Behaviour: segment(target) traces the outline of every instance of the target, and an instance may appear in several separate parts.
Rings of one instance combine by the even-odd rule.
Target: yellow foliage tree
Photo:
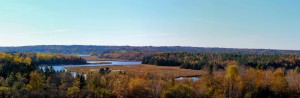
[[[243,88],[246,92],[246,95],[244,96],[250,96],[254,93],[255,85],[257,77],[257,74],[255,69],[251,68],[247,69],[246,68],[244,75],[242,76],[243,84],[244,85]]]
[[[74,86],[69,88],[68,87],[67,94],[68,94],[70,98],[75,98],[79,96],[80,91],[79,87]]]
[[[127,91],[128,86],[129,85],[127,85],[129,81],[128,78],[129,77],[123,76],[115,76],[112,78],[116,80],[112,80],[114,81],[110,83],[110,85],[113,89],[112,93],[118,97],[119,98],[126,98],[128,94],[128,89]]]
[[[151,90],[148,86],[149,82],[148,84],[148,81],[145,80],[140,78],[132,78],[134,79],[130,79],[128,86],[129,93],[129,97],[142,98],[147,98],[152,97],[148,95],[151,95]]]
[[[40,90],[44,87],[42,87],[43,85],[42,74],[39,73],[35,71],[31,73],[30,76],[30,80],[28,85],[27,86],[28,89],[33,90]]]
[[[240,76],[239,75],[238,70],[238,66],[234,65],[229,65],[227,68],[227,72],[225,78],[225,86],[226,90],[225,88],[226,97],[229,98],[235,98],[239,97],[242,91],[243,87],[243,83]]]
[[[194,98],[195,96],[192,86],[185,84],[178,83],[180,84],[176,84],[173,86],[168,88],[162,92],[161,98]]]
[[[286,92],[288,85],[288,83],[284,76],[284,74],[283,69],[279,68],[273,73],[272,77],[271,86],[271,90],[277,95],[284,94],[282,93]]]

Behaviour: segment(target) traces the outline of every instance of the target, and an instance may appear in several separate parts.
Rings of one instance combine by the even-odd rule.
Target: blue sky
[[[0,46],[48,45],[121,45],[144,46],[186,46],[209,47],[244,48],[288,49],[300,50],[300,5],[300,0],[0,0]]]

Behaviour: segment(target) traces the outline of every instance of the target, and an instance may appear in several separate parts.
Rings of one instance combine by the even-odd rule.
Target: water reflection
[[[200,80],[200,76],[195,76],[191,77],[178,77],[174,80],[183,80],[190,79],[194,82],[198,82],[196,81]]]

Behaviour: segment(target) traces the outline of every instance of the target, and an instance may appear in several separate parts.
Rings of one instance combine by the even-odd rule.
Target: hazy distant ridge
[[[300,54],[300,50],[285,50],[265,49],[247,49],[227,48],[215,48],[195,47],[191,47],[171,46],[162,46],[158,47],[152,46],[101,46],[81,45],[39,45],[35,46],[31,46],[11,47],[0,47],[0,52],[33,52],[52,53],[73,54],[88,54],[91,52],[106,53],[123,51],[127,51],[132,52],[130,51],[141,52],[231,52],[250,53],[271,54],[278,54],[295,53]]]

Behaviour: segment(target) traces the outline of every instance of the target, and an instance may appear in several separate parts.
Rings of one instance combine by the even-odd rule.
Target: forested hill
[[[280,54],[295,53],[300,54],[300,50],[282,50],[262,49],[246,49],[226,48],[215,48],[195,47],[186,47],[174,46],[170,47],[164,46],[160,47],[146,46],[141,47],[131,46],[101,46],[81,45],[39,45],[35,46],[31,46],[13,47],[0,47],[0,52],[32,52],[51,53],[72,54],[90,54],[91,52],[103,54],[104,53],[108,53],[124,51],[129,52],[234,52],[245,53],[274,54]]]

